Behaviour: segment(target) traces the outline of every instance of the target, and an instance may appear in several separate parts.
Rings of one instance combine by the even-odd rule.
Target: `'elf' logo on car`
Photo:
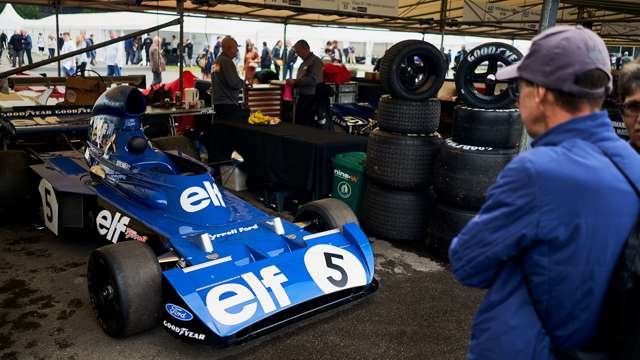
[[[226,207],[226,206],[221,193],[215,183],[204,181],[203,184],[204,188],[196,186],[190,187],[183,191],[180,197],[180,203],[182,208],[187,212],[192,213],[202,210],[212,204],[217,207]]]
[[[254,274],[250,272],[241,275],[241,278],[246,282],[249,287],[238,283],[229,283],[217,286],[211,289],[206,296],[206,302],[208,310],[214,319],[221,324],[230,326],[240,324],[252,318],[256,312],[259,304],[265,314],[273,312],[277,309],[273,298],[274,296],[280,308],[288,306],[291,302],[282,284],[288,281],[287,277],[274,265],[261,269],[260,272],[261,280]],[[228,311],[232,308],[236,308],[232,311]],[[270,289],[273,297],[269,293]]]
[[[123,216],[117,211],[114,217],[108,210],[102,210],[98,215],[96,219],[96,224],[97,230],[99,234],[106,237],[109,241],[116,243],[121,233],[125,233],[127,230],[127,226],[130,220],[130,218],[126,216]]]

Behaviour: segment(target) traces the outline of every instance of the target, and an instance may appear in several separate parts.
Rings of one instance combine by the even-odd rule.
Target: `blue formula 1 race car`
[[[324,199],[303,205],[293,223],[268,215],[218,186],[211,167],[179,151],[159,151],[142,133],[139,117],[147,109],[143,95],[134,87],[120,86],[103,93],[94,108],[87,143],[83,151],[41,154],[41,163],[31,167],[38,175],[45,225],[56,234],[68,227],[90,227],[111,244],[94,250],[88,262],[88,288],[98,321],[105,332],[113,337],[123,337],[149,329],[160,323],[172,334],[185,340],[224,345],[244,341],[316,313],[360,298],[375,291],[377,283],[374,277],[374,256],[368,239],[358,225],[356,217],[346,205],[334,199]]]

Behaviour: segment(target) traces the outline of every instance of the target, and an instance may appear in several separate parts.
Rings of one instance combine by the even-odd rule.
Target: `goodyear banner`
[[[640,35],[640,23],[603,23],[600,31],[600,35]]]
[[[324,10],[354,12],[354,13],[396,17],[398,13],[398,0],[264,0],[266,4],[273,5],[290,6],[299,8]]]
[[[464,4],[462,21],[476,21],[488,22],[513,21],[523,21],[523,23],[509,23],[508,26],[537,30],[539,25],[538,22],[541,17],[541,10],[540,6],[530,7],[532,6],[518,6],[504,5],[496,3],[488,3],[483,1],[471,0],[465,0]],[[529,21],[535,21],[532,23]]]
[[[335,11],[338,6],[338,0],[265,0],[265,4],[272,5],[276,5],[289,6],[303,8],[311,9],[330,10]]]

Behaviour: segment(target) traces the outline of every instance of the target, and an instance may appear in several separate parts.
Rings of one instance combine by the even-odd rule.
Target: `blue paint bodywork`
[[[294,318],[323,308],[328,302],[349,301],[375,290],[373,251],[367,238],[357,224],[346,224],[341,231],[312,234],[292,223],[281,221],[285,233],[277,234],[273,227],[274,218],[254,207],[217,185],[208,166],[177,152],[161,152],[149,146],[133,150],[132,138],[144,138],[139,120],[139,107],[126,105],[143,100],[134,88],[120,87],[103,94],[96,105],[84,157],[95,181],[91,186],[103,208],[118,212],[134,220],[163,239],[163,252],[173,251],[181,260],[180,265],[163,272],[164,280],[172,289],[164,291],[166,304],[163,310],[163,325],[178,336],[208,342],[232,342],[245,339],[275,325],[287,323],[287,318]],[[60,174],[67,176],[86,176],[86,169],[79,171],[77,165],[65,157],[57,157],[50,160]],[[203,244],[203,236],[210,239],[212,248],[207,251]],[[287,309],[285,319],[268,320]]]

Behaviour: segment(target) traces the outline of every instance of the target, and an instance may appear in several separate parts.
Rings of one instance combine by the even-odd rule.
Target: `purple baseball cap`
[[[520,63],[503,68],[496,75],[497,80],[505,80],[521,78],[550,89],[557,90],[576,95],[590,98],[606,96],[612,89],[612,80],[610,60],[608,51],[602,39],[596,33],[579,25],[577,26],[557,26],[549,29],[533,38],[530,50]],[[609,79],[608,85],[601,89],[589,90],[575,84],[576,76],[593,69],[599,69],[606,73]]]

